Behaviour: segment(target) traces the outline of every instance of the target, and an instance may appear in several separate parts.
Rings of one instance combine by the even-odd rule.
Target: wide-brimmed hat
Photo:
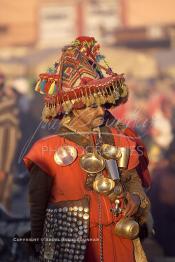
[[[69,45],[63,47],[60,59],[54,64],[53,68],[49,68],[49,72],[40,74],[35,90],[45,95],[45,105],[43,111],[42,117],[44,121],[48,121],[56,117],[56,116],[66,114],[70,112],[74,109],[81,109],[95,104],[100,106],[111,105],[117,105],[126,102],[128,95],[128,90],[125,84],[125,79],[123,74],[114,73],[107,63],[104,56],[100,54],[100,46],[94,38],[95,37],[79,37]]]

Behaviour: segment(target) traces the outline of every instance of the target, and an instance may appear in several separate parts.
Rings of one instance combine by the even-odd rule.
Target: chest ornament
[[[68,145],[63,146],[59,147],[58,147],[55,153],[54,154],[54,160],[57,165],[63,166],[67,166],[71,164],[76,160],[77,156],[77,149],[72,146]]]

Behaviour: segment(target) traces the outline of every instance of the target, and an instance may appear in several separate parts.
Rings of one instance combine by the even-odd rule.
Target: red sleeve
[[[129,137],[136,142],[136,149],[138,153],[139,157],[139,163],[136,169],[141,179],[143,187],[150,187],[151,183],[151,177],[148,168],[149,161],[147,153],[147,151],[144,144],[140,138],[137,134],[137,133],[132,130],[133,129],[127,128],[126,128],[124,132]]]
[[[42,139],[40,140],[38,140],[31,148],[28,153],[24,156],[23,160],[25,164],[25,165],[28,169],[30,171],[34,163],[35,164],[38,166],[45,172],[49,175],[50,174],[52,174],[51,168],[49,164],[48,163],[47,158],[45,153],[46,149],[47,146],[43,143]]]

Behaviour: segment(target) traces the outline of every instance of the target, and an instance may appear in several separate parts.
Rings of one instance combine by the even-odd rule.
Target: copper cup
[[[124,217],[126,218],[122,218],[115,226],[115,234],[118,236],[123,237],[121,238],[133,239],[137,238],[139,233],[139,224],[134,220],[130,217]]]
[[[95,175],[100,172],[105,168],[105,161],[97,152],[93,152],[91,153],[87,153],[80,158],[80,165],[83,170],[88,173],[92,175]]]
[[[128,165],[130,154],[130,149],[125,147],[120,147],[118,148],[120,153],[120,157],[117,161],[119,169],[120,168],[126,169]]]
[[[117,147],[115,146],[114,146],[107,144],[103,144],[101,147],[101,152],[102,156],[106,159],[118,159],[120,157],[120,153]]]
[[[115,187],[115,183],[112,179],[102,176],[96,179],[95,180],[93,183],[93,188],[96,192],[100,193],[107,194]]]

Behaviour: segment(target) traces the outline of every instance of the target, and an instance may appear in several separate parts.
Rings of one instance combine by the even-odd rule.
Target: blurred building
[[[25,1],[21,0],[16,1],[10,0],[1,0],[0,3],[0,47],[15,46],[25,46],[34,45],[37,40],[36,13],[37,15],[38,5],[38,1],[36,0]]]
[[[0,17],[1,17],[0,24],[0,47],[13,46],[32,46],[36,45],[40,47],[49,47],[61,45],[64,43],[68,42],[78,35],[95,35],[98,40],[103,42],[104,36],[108,37],[110,33],[119,26],[121,25],[121,11],[120,7],[121,5],[120,0],[62,0],[35,0],[25,1],[19,0],[15,2],[12,0],[1,0]]]
[[[10,75],[21,76],[32,74],[46,67],[59,53],[60,48],[71,41],[78,35],[86,35],[93,36],[104,46],[118,46],[135,48],[160,47],[175,47],[175,17],[173,13],[175,2],[174,0],[83,0],[32,0],[28,1],[0,0],[1,5],[0,10],[0,70]]]
[[[174,0],[141,0],[143,1],[137,0],[34,0],[26,1],[20,0],[16,1],[10,0],[1,0],[0,17],[0,47],[13,46],[30,46],[47,47],[58,46],[68,42],[76,36],[79,35],[94,35],[101,43],[112,43],[114,40],[114,31],[118,28],[132,28],[149,27],[147,34],[158,37],[162,34],[161,26],[167,26],[175,24],[175,18],[174,14],[175,2]]]
[[[94,35],[97,40],[101,43],[105,45],[109,45],[114,43],[115,41],[115,30],[120,27],[122,26],[121,20],[122,14],[121,4],[121,0],[92,0],[88,1],[88,0],[84,2],[84,34],[87,35]]]
[[[69,42],[77,36],[80,35],[94,35],[99,41],[103,43],[113,41],[115,38],[111,39],[112,33],[117,27],[121,25],[120,20],[120,0],[73,0],[75,1],[70,0],[60,1],[55,0],[49,1],[50,0],[41,1],[40,10],[39,8],[40,15],[38,18],[38,44],[40,47],[61,46],[65,43]]]
[[[75,37],[81,29],[82,25],[81,20],[82,14],[82,9],[80,1],[74,0],[76,1],[68,0],[63,1],[55,0],[50,1],[48,0],[41,0],[38,12],[39,12],[38,19],[38,41],[37,46],[44,48],[50,47],[61,46],[75,38]]]
[[[121,20],[122,27],[116,30],[116,44],[122,46],[134,48],[163,47],[175,47],[175,18],[174,14],[175,2],[174,0],[141,0],[120,0],[122,13]]]
[[[121,25],[120,20],[121,11],[120,6],[120,0],[35,0],[25,1],[19,0],[15,2],[12,0],[1,0],[0,17],[0,70],[10,75],[20,76],[35,72],[36,72],[36,66],[42,66],[43,62],[47,64],[54,57],[59,53],[59,49],[65,44],[69,43],[76,37],[80,35],[93,35],[101,44],[106,44],[115,42],[115,36],[114,31]]]
[[[173,0],[125,0],[121,0],[122,5],[123,3],[124,13],[124,19],[123,21],[125,26],[130,27],[134,27],[163,25],[167,25],[175,23],[175,17],[174,13],[175,5],[175,1]]]

